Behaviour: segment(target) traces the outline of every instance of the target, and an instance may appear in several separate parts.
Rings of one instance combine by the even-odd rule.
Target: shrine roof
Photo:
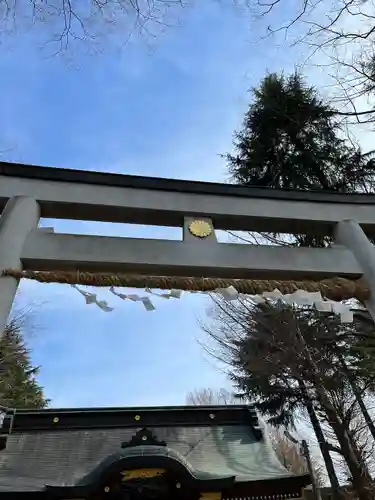
[[[4,419],[2,433],[5,447],[0,453],[0,491],[35,492],[44,490],[45,486],[79,488],[92,483],[114,464],[121,462],[122,468],[152,467],[171,464],[202,485],[200,489],[224,488],[233,483],[239,484],[257,481],[296,480],[301,488],[310,482],[307,475],[293,477],[279,462],[257,418],[256,412],[252,407],[240,405],[236,406],[204,406],[121,408],[27,410],[8,411]]]

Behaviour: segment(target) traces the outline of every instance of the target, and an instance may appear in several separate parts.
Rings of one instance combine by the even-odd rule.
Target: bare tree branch
[[[57,51],[66,49],[72,41],[88,42],[93,46],[97,45],[102,37],[116,35],[122,37],[122,41],[126,41],[135,31],[152,35],[152,29],[166,25],[175,18],[179,10],[186,7],[184,0],[93,0],[89,2],[83,2],[79,0],[32,0],[28,1],[10,0],[0,0],[0,26],[1,34],[8,34],[18,30],[34,28],[46,34],[48,44],[58,45]]]

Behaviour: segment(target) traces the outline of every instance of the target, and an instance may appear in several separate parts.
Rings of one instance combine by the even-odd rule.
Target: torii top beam
[[[345,194],[283,190],[204,182],[167,179],[34,166],[0,162],[0,211],[8,199],[16,195],[23,195],[36,199],[40,205],[42,217],[130,223],[182,227],[185,217],[209,217],[216,229],[292,233],[332,234],[336,223],[348,219],[356,220],[368,235],[375,236],[375,195],[359,194]]]

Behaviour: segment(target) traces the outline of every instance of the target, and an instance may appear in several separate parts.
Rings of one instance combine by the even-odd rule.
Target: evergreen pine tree
[[[44,396],[42,387],[37,383],[36,376],[40,368],[32,366],[29,352],[22,335],[22,326],[19,321],[13,319],[5,328],[4,334],[0,341],[0,403],[2,407],[21,408],[43,408],[47,406],[49,401]]]
[[[235,154],[226,155],[233,181],[244,185],[303,190],[321,190],[337,192],[347,192],[362,191],[368,187],[373,178],[374,164],[371,154],[365,155],[359,149],[350,145],[342,138],[339,123],[335,118],[335,110],[323,101],[315,88],[307,85],[300,74],[295,73],[287,77],[270,73],[253,92],[253,100],[245,116],[243,129],[235,135]]]

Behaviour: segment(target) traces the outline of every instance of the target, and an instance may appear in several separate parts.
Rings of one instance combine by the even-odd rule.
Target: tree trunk
[[[335,411],[330,408],[325,406],[322,400],[322,405],[324,408],[332,428],[335,433],[336,437],[344,456],[352,477],[353,489],[354,487],[359,500],[373,500],[374,497],[369,488],[371,484],[371,478],[365,466],[364,468],[358,459],[354,450],[350,439],[343,423],[338,418]]]
[[[305,358],[309,365],[309,372],[312,376],[314,384],[314,390],[317,399],[320,405],[324,410],[331,426],[335,434],[352,477],[352,483],[359,500],[373,500],[374,497],[369,488],[371,484],[371,479],[366,468],[361,464],[356,455],[353,448],[352,443],[348,435],[346,427],[340,419],[334,407],[328,398],[322,377],[319,375],[320,371],[301,332],[296,329],[295,332],[296,340],[300,342],[304,349],[306,358]]]
[[[316,480],[316,477],[314,469],[312,465],[310,451],[306,441],[304,439],[301,444],[301,448],[306,460],[308,468],[312,483],[312,488],[313,492],[314,500],[322,500],[321,492]]]
[[[340,497],[334,493],[339,491],[339,483],[334,466],[332,458],[329,451],[328,444],[325,438],[319,421],[314,410],[311,401],[306,406],[314,432],[318,441],[319,445],[325,464],[328,476],[332,487],[333,499],[340,498]]]
[[[367,409],[357,385],[355,380],[350,372],[342,355],[340,353],[339,358],[340,362],[343,368],[343,370],[349,382],[356,400],[359,406],[364,417],[366,423],[375,442],[375,426]]]
[[[311,400],[303,383],[300,381],[300,387],[304,395],[305,403],[306,408],[315,434],[319,445],[320,450],[324,460],[328,476],[331,484],[332,490],[332,500],[339,500],[340,496],[339,489],[340,487],[328,445],[318,418],[313,407]]]

